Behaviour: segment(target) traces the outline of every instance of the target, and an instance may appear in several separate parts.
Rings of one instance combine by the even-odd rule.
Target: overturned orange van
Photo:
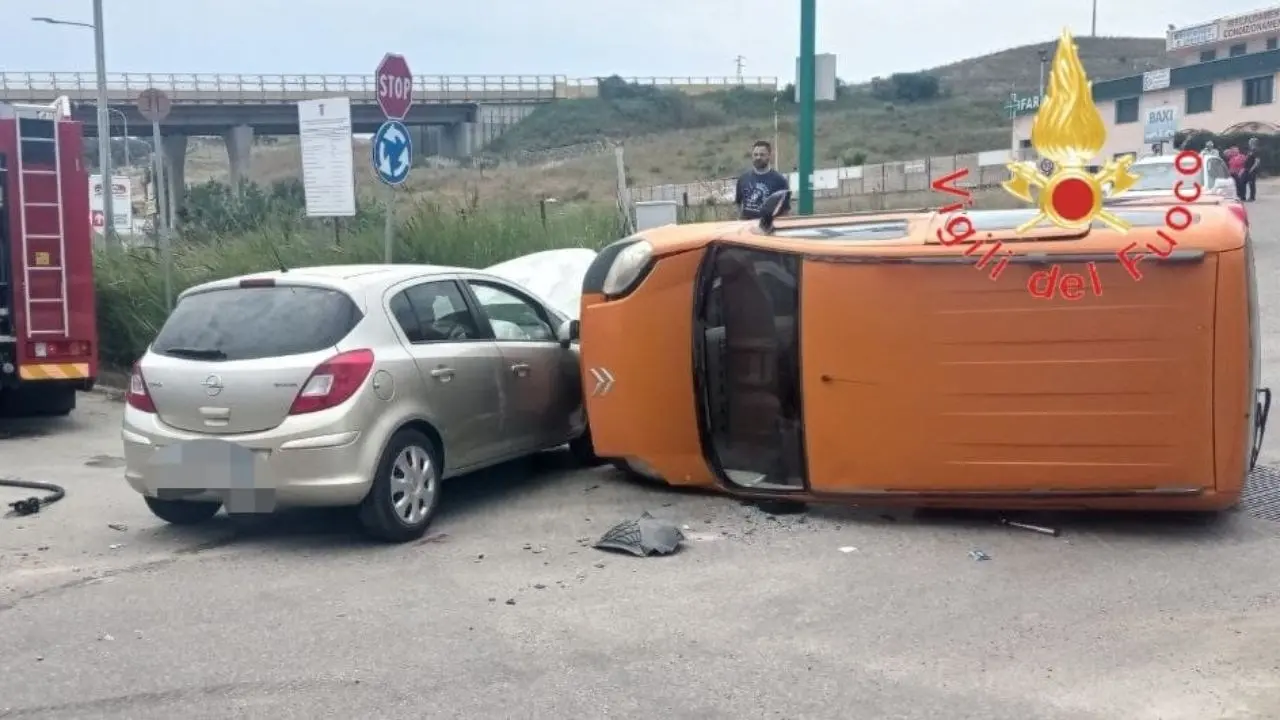
[[[579,329],[583,386],[595,452],[638,475],[680,486],[716,487],[743,498],[872,504],[1017,509],[1221,510],[1236,505],[1264,433],[1271,393],[1259,387],[1260,358],[1254,264],[1246,219],[1239,209],[1214,197],[1181,203],[1189,219],[1173,239],[1167,221],[1173,198],[1125,202],[1108,208],[1128,232],[1098,222],[1079,230],[1025,229],[1035,210],[970,211],[966,216],[974,231],[965,243],[946,242],[956,218],[929,210],[666,226],[620,240],[601,251],[585,275]]]

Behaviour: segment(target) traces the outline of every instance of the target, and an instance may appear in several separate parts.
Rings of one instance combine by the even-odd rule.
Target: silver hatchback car
[[[360,519],[372,535],[397,543],[423,535],[438,504],[442,479],[569,443],[572,451],[587,464],[596,462],[584,416],[576,345],[570,341],[571,317],[497,274],[459,268],[405,265],[303,267],[216,281],[187,290],[131,376],[122,431],[127,480],[159,518],[178,525],[207,521],[224,505],[229,513],[267,512],[282,506],[358,506]]]

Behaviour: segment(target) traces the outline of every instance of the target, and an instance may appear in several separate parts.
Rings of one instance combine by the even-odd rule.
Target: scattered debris
[[[1053,528],[1014,521],[1002,517],[999,522],[1002,525],[1048,535],[1055,537],[1059,536],[1060,532],[1057,528]]]
[[[88,467],[112,469],[117,468],[125,467],[125,460],[123,457],[108,455],[95,455],[83,463]]]
[[[637,519],[622,522],[610,529],[597,541],[593,547],[604,550],[614,550],[630,553],[639,557],[644,557],[654,554],[664,555],[674,553],[685,536],[674,523],[655,518],[646,511]]]
[[[548,587],[544,584],[540,583],[533,584],[533,588],[539,590],[543,590],[547,588]]]
[[[431,543],[441,543],[446,541],[449,537],[447,533],[440,532],[428,535],[417,541],[415,544],[419,545]]]
[[[852,553],[857,551],[857,548],[852,546],[844,546],[839,548],[840,553]]]
[[[109,634],[104,634],[99,637],[99,641],[113,641],[114,637]]]
[[[109,545],[109,549],[113,550],[117,550],[122,548],[126,545],[122,543],[116,543],[118,544],[113,544]]]
[[[758,509],[770,515],[789,515],[800,514],[807,511],[807,506],[805,503],[785,500],[768,500],[766,501],[758,501],[754,503]]]
[[[121,523],[108,523],[107,527],[114,530],[122,532],[127,532],[128,528],[127,524]]]
[[[513,606],[517,603],[516,602],[514,598],[508,598],[505,602],[506,605]]]
[[[991,559],[991,557],[983,551],[974,549],[976,550],[970,550],[969,554],[972,559],[976,561],[986,561]]]

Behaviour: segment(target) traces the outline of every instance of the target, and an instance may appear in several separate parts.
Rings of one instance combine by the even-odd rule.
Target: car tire
[[[170,524],[181,526],[196,525],[207,521],[214,517],[221,508],[221,503],[213,502],[178,500],[167,500],[145,496],[144,500],[151,511],[155,516]]]
[[[569,451],[577,464],[584,467],[594,467],[603,464],[604,460],[595,453],[591,432],[589,426],[581,435],[568,443]]]
[[[439,462],[440,453],[430,438],[417,430],[403,429],[393,435],[378,464],[370,490],[360,505],[358,515],[363,526],[370,535],[382,541],[396,543],[408,542],[422,537],[434,516],[439,500],[441,485]]]

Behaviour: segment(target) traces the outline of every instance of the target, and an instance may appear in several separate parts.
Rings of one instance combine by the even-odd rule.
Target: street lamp
[[[123,151],[124,153],[124,163],[126,167],[131,167],[129,144],[130,139],[128,121],[127,115],[122,111],[116,108],[108,107],[108,112],[117,115],[121,121],[124,143]]]
[[[103,32],[103,0],[93,0],[93,23],[60,20],[48,17],[33,17],[32,21],[55,25],[65,25],[91,29],[94,33],[96,74],[97,78],[97,125],[99,152],[99,165],[105,186],[109,189],[113,178],[110,147],[110,123],[105,62],[105,46]],[[108,244],[116,243],[112,196],[110,192],[103,192],[104,232]]]

